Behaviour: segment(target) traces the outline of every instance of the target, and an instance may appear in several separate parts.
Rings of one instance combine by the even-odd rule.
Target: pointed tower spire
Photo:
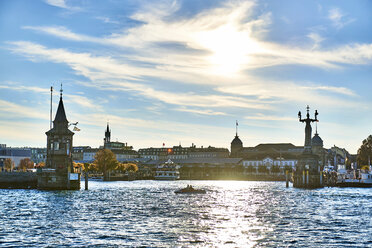
[[[110,142],[111,135],[111,131],[109,127],[109,122],[107,122],[107,129],[106,127],[104,142],[105,144]]]
[[[62,82],[61,84],[60,95],[60,99],[57,111],[55,118],[53,122],[54,123],[54,127],[56,127],[57,124],[61,125],[61,124],[67,127],[68,123],[68,121],[66,117],[63,101],[62,96],[62,91],[63,93],[62,86]]]

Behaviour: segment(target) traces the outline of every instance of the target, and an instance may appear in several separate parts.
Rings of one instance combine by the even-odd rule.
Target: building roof
[[[234,146],[243,146],[243,144],[238,135],[237,134],[233,140],[232,139],[231,145]]]
[[[323,141],[319,135],[317,134],[319,133],[315,133],[315,134],[312,139],[312,145],[315,146],[319,146],[323,147]]]
[[[239,164],[242,160],[242,158],[189,158],[187,159],[172,159],[173,162],[177,164]],[[165,159],[167,160],[151,160],[146,163],[147,164],[159,164],[167,162],[169,160]]]
[[[296,146],[290,143],[268,143],[264,144],[260,144],[254,147],[257,149],[262,151],[265,150],[269,150],[273,149],[278,150],[287,150],[297,148]]]

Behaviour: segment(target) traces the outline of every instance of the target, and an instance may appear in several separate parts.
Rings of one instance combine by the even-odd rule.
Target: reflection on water
[[[84,246],[105,247],[169,247],[187,247],[191,246],[202,247],[338,247],[372,247],[372,189],[328,188],[313,190],[303,190],[285,187],[284,182],[206,181],[179,181],[173,182],[157,181],[109,182],[96,182],[90,182],[90,190],[83,191],[0,190],[0,246],[13,247],[28,247],[57,246],[80,247]],[[188,184],[208,190],[207,194],[195,195],[178,195],[173,192]]]

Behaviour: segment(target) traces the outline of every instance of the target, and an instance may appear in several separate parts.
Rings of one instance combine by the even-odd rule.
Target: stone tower
[[[62,96],[62,88],[61,90],[60,99],[56,115],[53,122],[53,126],[50,130],[46,132],[47,138],[47,155],[45,167],[38,172],[38,188],[43,189],[80,189],[80,173],[74,173],[72,158],[73,137],[74,133],[68,129],[69,123],[66,117]]]
[[[72,155],[71,157],[73,137],[74,133],[68,129],[68,122],[66,116],[62,98],[62,94],[61,94],[59,103],[57,111],[55,118],[53,122],[53,128],[46,132],[47,138],[47,156],[46,163],[45,167],[55,169],[58,171],[63,170],[67,171],[68,166],[71,172],[72,166]]]
[[[231,150],[230,157],[238,157],[239,155],[239,153],[243,147],[243,144],[238,135],[237,126],[238,128],[238,123],[236,120],[236,135],[234,139],[232,140],[231,145]]]

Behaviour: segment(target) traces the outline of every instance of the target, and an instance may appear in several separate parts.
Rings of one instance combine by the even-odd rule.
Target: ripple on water
[[[161,182],[155,181],[111,182],[95,182],[90,182],[90,190],[72,191],[4,190],[0,190],[0,246],[11,247],[57,247],[61,246],[74,247],[174,247],[184,246],[217,247],[221,246],[238,247],[371,247],[372,218],[372,193],[370,189],[349,189],[327,188],[315,190],[302,190],[291,188],[285,188],[283,183],[270,182],[194,181]],[[190,183],[199,188],[204,188],[209,191],[204,195],[177,195],[172,192]]]

